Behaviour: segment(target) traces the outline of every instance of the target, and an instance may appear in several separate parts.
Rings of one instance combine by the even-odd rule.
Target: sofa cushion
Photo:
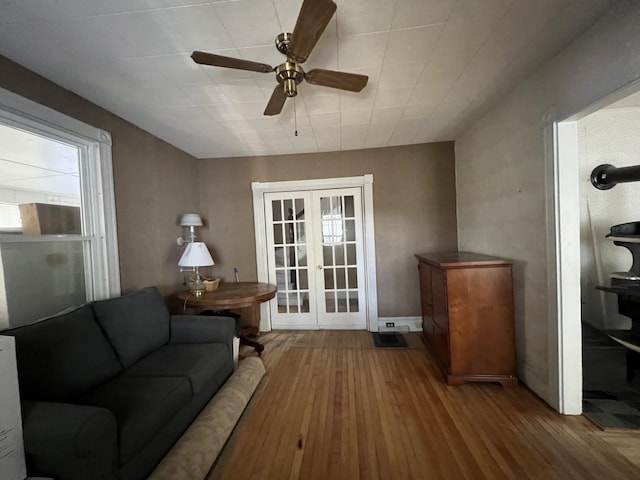
[[[23,400],[37,400],[63,402],[71,401],[96,386],[119,374],[123,370],[113,349],[99,326],[95,321],[92,309],[88,306],[84,305],[66,313],[44,319],[32,324],[4,331],[0,334],[14,336],[16,341],[16,352],[21,396]]]
[[[28,479],[71,479],[112,480],[118,478],[118,453],[117,422],[112,412],[99,407],[66,403],[35,401],[21,401],[25,453],[29,475]],[[0,473],[0,478],[7,478]],[[13,480],[17,477],[9,475]]]
[[[120,462],[121,466],[131,458],[167,423],[187,404],[191,397],[191,389],[187,377],[145,377],[121,376],[107,382],[81,397],[77,403],[102,407],[108,409],[115,415],[118,427],[118,437],[120,449]]]
[[[198,394],[205,385],[215,382],[220,386],[233,371],[233,364],[232,355],[226,344],[218,343],[211,344],[173,344],[167,345],[153,352],[135,364],[125,371],[125,376],[183,376],[189,378],[192,394]]]
[[[113,346],[123,366],[127,368],[138,360],[152,351],[168,343],[170,332],[170,314],[162,297],[156,287],[148,287],[139,291],[123,296],[95,302],[91,304],[98,322]]]

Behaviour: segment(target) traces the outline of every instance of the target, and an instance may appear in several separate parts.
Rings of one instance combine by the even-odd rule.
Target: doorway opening
[[[613,241],[619,234],[617,225],[640,221],[640,183],[625,183],[606,190],[595,188],[588,180],[593,170],[599,165],[610,164],[618,168],[640,165],[640,141],[637,133],[640,129],[640,93],[635,93],[577,121],[580,185],[580,220],[583,353],[583,413],[604,428],[640,429],[640,323],[640,298],[614,292],[616,288],[640,289],[640,278],[630,273],[633,261],[630,250],[624,247],[625,241]],[[636,241],[636,235],[632,234],[629,240]]]
[[[640,96],[637,85],[602,101],[592,108],[556,125],[555,136],[556,203],[555,208],[557,277],[560,389],[560,412],[565,413],[583,413],[604,428],[640,428],[640,370],[635,365],[639,354],[618,341],[616,332],[631,332],[633,324],[634,308],[622,305],[619,297],[606,289],[616,282],[615,277],[631,270],[632,260],[630,252],[611,240],[612,226],[640,221],[637,206],[640,201],[640,183],[629,183],[607,190],[600,190],[591,184],[591,174],[598,165],[610,164],[620,168],[640,164],[640,142],[636,134],[640,126]]]

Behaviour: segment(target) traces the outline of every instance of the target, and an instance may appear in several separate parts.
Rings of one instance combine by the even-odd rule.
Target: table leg
[[[248,337],[256,337],[259,331],[260,313],[260,305],[257,305],[234,311],[240,315],[241,319],[241,345],[247,345],[253,347],[260,357],[265,345]]]
[[[253,347],[259,356],[261,356],[261,354],[264,349],[264,345],[256,341],[252,340],[246,335],[242,332],[240,339],[241,346],[242,345],[247,345]]]

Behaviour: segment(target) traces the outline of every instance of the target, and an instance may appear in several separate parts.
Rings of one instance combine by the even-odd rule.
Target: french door
[[[365,295],[362,202],[360,188],[339,188],[341,189],[265,193],[265,217],[269,282],[277,285],[278,291],[275,301],[270,302],[272,328],[329,329],[366,329],[366,300]]]

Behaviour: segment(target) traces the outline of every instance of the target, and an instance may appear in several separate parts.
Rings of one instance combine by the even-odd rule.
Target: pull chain
[[[293,100],[294,106],[294,135],[297,136],[298,136],[297,125],[297,119],[296,102],[296,98],[295,96]]]

